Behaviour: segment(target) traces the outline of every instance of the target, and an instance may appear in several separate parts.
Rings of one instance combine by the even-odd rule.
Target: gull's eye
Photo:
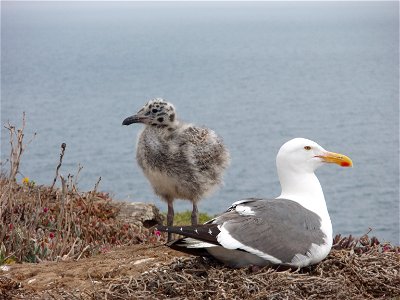
[[[312,147],[310,146],[305,146],[304,149],[308,151],[312,149]]]

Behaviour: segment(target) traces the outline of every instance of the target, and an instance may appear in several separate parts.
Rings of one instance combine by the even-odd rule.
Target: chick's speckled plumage
[[[229,163],[229,154],[223,143],[222,139],[213,131],[209,129],[178,121],[176,117],[175,107],[162,99],[158,98],[148,102],[137,114],[124,120],[124,126],[133,123],[142,123],[146,125],[143,130],[139,133],[136,156],[139,165],[150,182],[156,194],[170,204],[175,199],[186,199],[191,201],[194,205],[201,199],[213,192],[216,187],[221,184],[223,173]]]
[[[136,156],[138,163],[151,183],[156,194],[164,198],[173,197],[171,198],[187,199],[196,202],[211,192],[222,182],[222,174],[228,163],[228,154],[225,149],[220,138],[212,131],[207,129],[194,127],[186,124],[183,124],[172,131],[165,132],[165,128],[155,127],[146,127],[142,132],[139,137]]]

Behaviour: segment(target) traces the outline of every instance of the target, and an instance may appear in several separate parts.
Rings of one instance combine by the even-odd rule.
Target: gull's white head
[[[344,167],[351,167],[352,163],[351,159],[344,155],[328,151],[316,143],[310,140],[302,138],[295,138],[285,143],[279,150],[276,160],[278,174],[282,190],[281,194],[278,198],[290,199],[299,203],[304,207],[318,214],[324,212],[328,215],[324,195],[320,183],[314,172],[317,168],[326,163],[334,163]]]
[[[351,159],[345,155],[328,151],[315,142],[304,138],[295,138],[285,143],[279,150],[276,160],[278,170],[285,170],[285,172],[293,171],[300,174],[309,173],[313,173],[317,168],[326,163],[334,163],[344,167],[351,167],[352,163]]]

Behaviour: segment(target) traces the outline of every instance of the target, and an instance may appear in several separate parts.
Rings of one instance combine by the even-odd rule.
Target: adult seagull
[[[275,199],[261,199],[251,198],[237,201],[222,214],[202,225],[178,227],[160,226],[157,230],[181,234],[184,238],[169,243],[170,247],[185,252],[201,255],[207,254],[212,256],[231,267],[242,267],[250,265],[262,266],[271,265],[282,265],[299,268],[317,263],[324,259],[330,251],[332,244],[332,226],[321,185],[314,172],[319,167],[327,163],[334,163],[344,167],[352,167],[352,160],[344,155],[327,151],[315,142],[302,138],[295,138],[285,143],[280,149],[276,158],[277,169],[282,191],[281,195]]]

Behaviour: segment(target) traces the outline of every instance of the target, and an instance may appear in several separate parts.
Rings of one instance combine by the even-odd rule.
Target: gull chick
[[[344,167],[352,166],[352,160],[344,155],[327,151],[316,143],[308,139],[296,138],[285,143],[280,149],[276,159],[277,169],[282,191],[281,195],[274,199],[263,199],[249,198],[235,202],[227,211],[213,219],[203,225],[178,227],[157,227],[161,231],[177,233],[187,237],[168,244],[174,249],[198,255],[210,255],[232,267],[242,267],[250,265],[264,266],[269,265],[281,265],[298,268],[317,263],[326,257],[330,251],[332,244],[332,226],[321,185],[314,172],[317,168],[328,163],[334,163]]]
[[[222,139],[212,130],[179,121],[174,106],[159,97],[148,102],[134,115],[125,119],[122,124],[127,125],[135,123],[141,123],[145,125],[143,130],[139,133],[136,152],[136,159],[143,172],[149,181],[155,193],[168,204],[167,225],[172,227],[174,217],[173,200],[178,199],[185,199],[191,201],[193,206],[191,221],[192,225],[196,225],[198,221],[198,214],[197,201],[211,194],[222,182],[223,173],[229,164],[229,153],[223,143]],[[168,233],[168,239],[171,240],[172,235]]]

